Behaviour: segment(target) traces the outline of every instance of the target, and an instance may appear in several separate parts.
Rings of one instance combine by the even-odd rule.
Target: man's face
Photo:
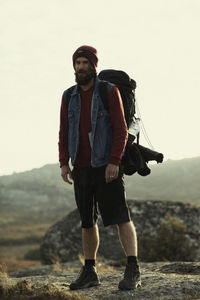
[[[95,77],[96,73],[96,71],[90,63],[88,59],[83,57],[80,57],[76,59],[74,66],[75,71],[76,81],[79,85],[87,85],[91,80],[91,79]]]

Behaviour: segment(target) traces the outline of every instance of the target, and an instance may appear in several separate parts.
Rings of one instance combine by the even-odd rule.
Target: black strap
[[[139,145],[140,132],[138,132],[137,137],[137,145]]]
[[[67,109],[71,98],[72,93],[76,85],[75,85],[71,87],[64,92],[64,101],[65,101],[67,105]]]
[[[109,112],[108,99],[108,89],[109,85],[108,82],[104,81],[100,81],[99,86],[99,93],[105,109]]]

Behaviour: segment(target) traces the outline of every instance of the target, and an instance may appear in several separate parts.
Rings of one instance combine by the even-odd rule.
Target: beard
[[[91,80],[91,79],[96,78],[97,75],[96,70],[91,68],[89,71],[83,71],[75,72],[75,81],[76,81],[78,85],[83,85],[83,86],[88,84]]]

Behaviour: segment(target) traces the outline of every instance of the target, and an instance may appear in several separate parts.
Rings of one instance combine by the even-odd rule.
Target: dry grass
[[[39,249],[39,241],[31,242],[31,238],[36,240],[42,238],[47,230],[52,224],[48,221],[44,221],[44,223],[31,221],[31,217],[29,220],[25,220],[24,215],[20,216],[19,212],[1,211],[0,214],[0,235],[1,239],[0,252],[0,264],[6,264],[8,272],[13,271],[31,266],[36,266],[41,264],[37,257],[34,261],[28,257],[25,258],[27,254],[36,249]],[[16,241],[20,241],[17,245]]]
[[[61,291],[54,286],[49,284],[39,289],[32,287],[28,280],[23,280],[18,282],[18,283],[11,287],[0,286],[0,294],[1,300],[92,300],[92,298],[76,293],[71,293],[67,291],[65,292]]]
[[[15,271],[19,269],[35,266],[37,266],[41,265],[41,263],[40,261],[24,260],[20,260],[5,258],[0,258],[0,266],[3,265],[5,266],[7,272]]]
[[[114,265],[108,264],[104,258],[100,257],[99,258],[97,257],[96,263],[96,267],[98,271],[98,273],[102,274],[101,273],[109,272],[113,273],[111,272],[116,272],[116,269]],[[79,259],[82,265],[84,264],[84,258],[83,254],[79,253],[78,256]],[[75,269],[70,269],[73,270]]]
[[[37,248],[39,248],[39,244],[34,244],[30,245],[21,245],[13,246],[15,245],[7,246],[1,246],[0,249],[0,258],[1,260],[6,259],[11,259],[22,260],[26,259],[24,258],[25,256],[29,251],[34,250]]]
[[[7,272],[7,267],[5,263],[1,263],[0,266],[0,278],[7,278],[8,277]]]
[[[62,273],[64,270],[61,264],[57,261],[53,266],[52,272],[58,273]]]
[[[42,237],[44,234],[52,224],[51,223],[37,224],[31,223],[33,224],[27,223],[22,224],[24,225],[13,223],[15,224],[6,224],[6,220],[5,223],[6,227],[2,226],[0,228],[0,235],[3,240],[3,238],[10,239],[22,239],[32,235],[40,237]]]

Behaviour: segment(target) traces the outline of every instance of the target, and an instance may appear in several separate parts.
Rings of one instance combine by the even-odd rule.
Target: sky
[[[58,162],[58,145],[59,115],[62,92],[74,83],[74,72],[72,64],[72,54],[80,45],[91,45],[98,49],[99,62],[97,71],[111,68],[125,71],[137,82],[136,97],[142,120],[149,138],[155,150],[163,153],[166,159],[179,159],[200,156],[199,128],[200,92],[200,61],[199,57],[200,49],[199,31],[200,25],[200,0],[127,0],[121,1],[115,0],[87,0],[83,1],[61,0],[0,0],[0,85],[0,134],[1,138],[0,155],[0,175],[10,174],[40,167],[44,165]],[[150,147],[141,132],[141,144]]]

